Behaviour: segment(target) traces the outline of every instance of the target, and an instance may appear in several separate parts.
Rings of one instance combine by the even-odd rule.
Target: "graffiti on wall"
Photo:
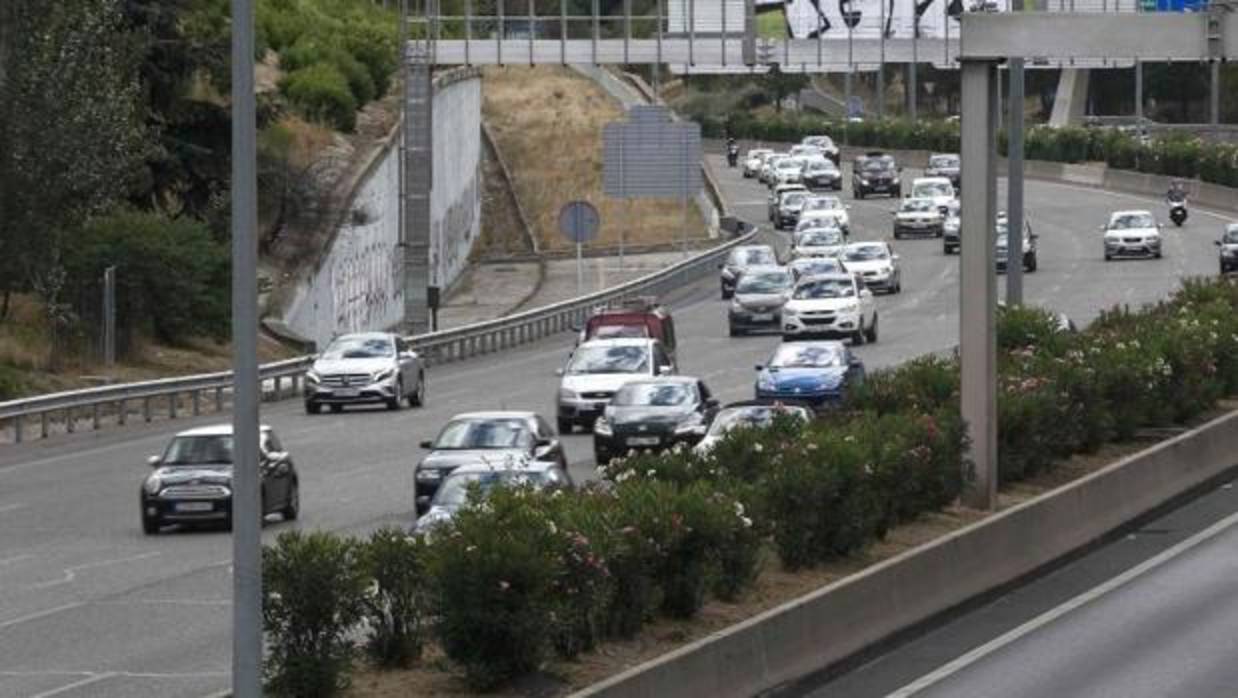
[[[341,333],[363,331],[390,327],[402,314],[399,283],[400,260],[393,240],[371,238],[363,242],[357,241],[340,251],[331,268],[331,291],[335,330]]]
[[[432,236],[435,243],[432,247],[431,268],[435,270],[435,282],[441,286],[450,286],[464,269],[475,238],[480,229],[478,217],[480,204],[480,168],[477,168],[462,192],[451,204],[439,219],[433,222]]]

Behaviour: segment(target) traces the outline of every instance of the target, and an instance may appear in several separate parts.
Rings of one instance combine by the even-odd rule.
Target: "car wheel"
[[[161,526],[161,520],[156,516],[153,517],[144,515],[142,517],[142,530],[145,535],[156,535],[159,533]]]
[[[721,299],[726,300],[732,298],[734,292],[723,289],[721,293]]]
[[[868,343],[875,343],[878,339],[878,326],[879,316],[875,314],[874,315],[872,326],[865,332],[865,338]]]
[[[407,400],[410,407],[421,407],[425,405],[425,397],[426,391],[424,373],[419,373],[416,391],[408,396]]]
[[[735,325],[731,324],[728,328],[730,338],[731,337],[737,337],[742,335],[743,331],[736,327]]]
[[[1032,257],[1026,267],[1026,271],[1029,273],[1034,273],[1037,269],[1038,265],[1038,261],[1036,257]]]
[[[311,401],[305,401],[305,410],[308,415],[316,415],[320,413],[322,405],[318,403]]]
[[[1155,258],[1157,259],[1161,259],[1163,255],[1161,251],[1157,251],[1155,254]]]
[[[604,451],[595,449],[594,455],[595,457],[595,464],[599,466],[607,465],[610,462],[611,458],[610,454]]]
[[[864,200],[864,193],[862,189],[856,189],[854,192],[854,198],[858,200]]]
[[[1105,262],[1111,261],[1112,257],[1109,253],[1105,253],[1104,256],[1104,261],[1107,261]]]
[[[571,419],[557,418],[557,428],[560,435],[569,435],[573,433],[574,427],[574,423]]]
[[[898,239],[902,239],[902,232],[897,229],[895,229],[893,234],[895,239],[898,240]]]
[[[331,404],[330,407],[331,412],[337,414],[342,412],[344,407],[343,404]]]
[[[394,397],[386,401],[386,406],[388,410],[395,411],[401,409],[404,398],[404,393],[402,379],[397,381]]]
[[[861,328],[852,333],[852,344],[855,346],[861,346],[865,344],[866,334],[866,330],[863,326],[863,322],[861,319]]]
[[[295,480],[292,484],[288,499],[284,507],[281,511],[281,515],[286,522],[298,520],[299,512],[299,485]]]

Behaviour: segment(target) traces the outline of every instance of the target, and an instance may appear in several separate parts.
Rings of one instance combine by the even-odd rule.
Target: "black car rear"
[[[685,447],[693,446],[703,438],[720,405],[700,380],[687,377],[670,377],[629,383],[619,391],[595,426],[594,447],[596,461],[600,466],[631,451],[664,451],[682,443]]]
[[[862,199],[872,194],[881,193],[896,198],[901,197],[901,183],[899,177],[899,168],[894,158],[886,153],[874,152],[866,155],[857,156],[853,164],[852,185],[855,198]]]

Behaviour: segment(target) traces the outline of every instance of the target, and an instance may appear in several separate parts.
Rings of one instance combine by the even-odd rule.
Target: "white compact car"
[[[900,239],[905,235],[927,235],[937,237],[942,237],[944,230],[945,217],[942,211],[931,198],[912,198],[903,199],[899,207],[894,210],[893,232],[895,239]]]
[[[878,315],[873,295],[859,276],[848,273],[803,277],[796,285],[789,300],[784,304],[782,311],[782,332],[785,339],[812,337],[849,338],[856,345],[877,340]]]
[[[910,191],[909,198],[930,198],[943,214],[947,216],[951,209],[957,202],[957,193],[949,177],[922,177],[914,180]]]
[[[806,201],[801,211],[801,219],[826,218],[832,219],[838,227],[842,229],[845,235],[850,235],[850,218],[849,213],[850,205],[844,204],[837,196],[813,196]]]
[[[1120,257],[1143,257],[1162,258],[1162,242],[1161,231],[1163,227],[1148,210],[1127,210],[1112,213],[1108,224],[1101,227],[1103,234],[1103,248],[1105,261]]]
[[[742,173],[744,178],[751,178],[758,175],[764,163],[766,157],[774,152],[772,149],[762,149],[749,150],[744,161]]]
[[[881,289],[889,293],[901,293],[901,271],[898,263],[899,257],[887,242],[873,241],[851,243],[845,247],[841,256],[848,270],[863,278],[864,283],[870,288]]]
[[[557,398],[557,426],[560,434],[570,434],[574,426],[580,424],[590,431],[595,420],[601,415],[616,391],[629,381],[676,373],[675,363],[658,340],[645,338],[589,340],[575,349],[566,367],[555,372],[561,377]]]

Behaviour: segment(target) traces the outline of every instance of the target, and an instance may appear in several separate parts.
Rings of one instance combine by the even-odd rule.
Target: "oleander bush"
[[[472,687],[491,689],[543,667],[553,657],[571,661],[609,638],[633,638],[654,618],[693,619],[711,598],[732,602],[752,588],[771,555],[787,570],[809,568],[858,552],[896,526],[954,504],[970,477],[965,426],[959,415],[958,359],[928,356],[871,374],[837,411],[806,424],[782,417],[765,429],[734,429],[706,455],[684,448],[661,454],[631,454],[598,468],[601,482],[575,490],[549,493],[513,488],[473,497],[454,519],[418,537],[385,529],[363,544],[329,534],[287,534],[263,555],[268,584],[269,677],[275,694],[330,695],[345,683],[352,641],[364,637],[379,666],[407,666],[419,656],[429,635]],[[1141,428],[1174,425],[1199,416],[1238,388],[1238,279],[1190,279],[1167,301],[1140,309],[1110,308],[1082,332],[1061,331],[1052,314],[1032,307],[1001,310],[998,319],[999,481],[1004,486],[1050,469],[1063,459],[1133,435]]]

